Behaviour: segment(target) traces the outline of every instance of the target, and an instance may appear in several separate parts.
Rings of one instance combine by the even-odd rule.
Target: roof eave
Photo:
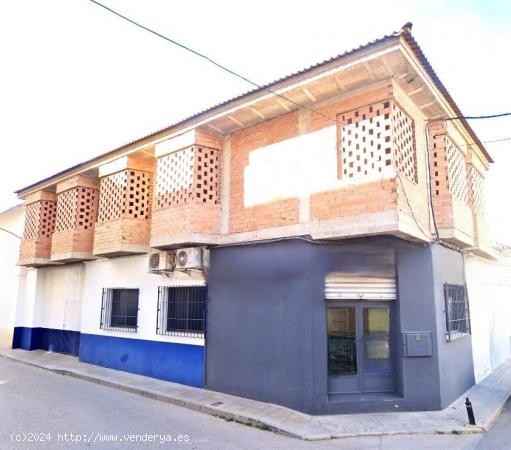
[[[188,117],[165,128],[142,137],[96,157],[78,164],[16,191],[17,196],[22,198],[34,190],[43,189],[49,185],[74,174],[93,168],[102,163],[155,142],[166,139],[200,125],[217,116],[250,104],[269,93],[285,91],[288,87],[319,75],[344,64],[351,59],[355,60],[379,51],[383,47],[400,43],[401,37],[411,50],[429,78],[457,116],[462,116],[462,113],[435,72],[416,41],[411,34],[410,28],[405,26],[400,32],[393,33],[332,58],[299,71],[256,89],[252,90]],[[467,121],[462,118],[461,123],[489,163],[493,162],[491,157]]]
[[[351,50],[335,57],[294,73],[256,89],[252,90],[188,117],[163,129],[144,136],[110,151],[66,169],[51,176],[15,191],[20,198],[48,183],[73,173],[89,169],[102,162],[120,155],[132,149],[149,144],[155,140],[163,138],[167,139],[169,134],[174,134],[182,132],[191,127],[197,126],[208,119],[232,109],[242,107],[251,103],[261,97],[273,92],[279,92],[287,87],[318,75],[344,63],[350,59],[360,58],[378,51],[384,46],[399,43],[399,33],[394,33]]]
[[[494,162],[487,150],[474,131],[466,119],[463,118],[463,114],[450,94],[439,78],[420,47],[417,42],[413,37],[409,30],[404,29],[401,34],[402,37],[423,67],[427,75],[431,79],[438,90],[445,99],[454,112],[456,117],[460,117],[459,121],[467,131],[472,140],[479,147],[489,164]]]

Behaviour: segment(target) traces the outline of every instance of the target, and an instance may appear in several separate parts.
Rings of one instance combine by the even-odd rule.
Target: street
[[[313,442],[307,442],[241,424],[230,422],[201,413],[74,378],[60,375],[0,357],[0,449],[53,449],[57,448],[88,449],[169,448],[198,449],[341,449],[431,449],[448,447],[452,449],[508,449],[511,438],[511,407],[509,403],[491,430],[485,434],[463,435],[418,435],[358,438]]]

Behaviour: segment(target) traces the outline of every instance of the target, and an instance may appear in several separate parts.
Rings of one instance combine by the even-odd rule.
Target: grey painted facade
[[[463,282],[463,262],[460,253],[443,247],[414,245],[392,238],[374,238],[361,240],[315,244],[297,239],[270,243],[214,248],[211,253],[211,264],[208,276],[209,294],[206,363],[206,388],[283,405],[305,412],[319,414],[350,412],[416,410],[431,410],[443,408],[474,383],[470,335],[450,344],[445,341],[445,321],[443,291],[443,282]],[[396,393],[328,395],[328,373],[326,305],[324,298],[324,282],[327,273],[340,270],[373,271],[388,270],[386,254],[394,253],[398,292],[397,300],[392,302],[396,318],[393,324],[392,347],[397,354],[395,371]],[[432,334],[432,357],[403,357],[402,334],[406,332],[424,332]]]
[[[475,383],[473,359],[465,357],[472,354],[472,344],[470,335],[451,342],[446,342],[445,309],[443,286],[444,282],[460,284],[465,283],[463,255],[440,245],[434,245],[432,249],[433,273],[435,293],[435,312],[439,326],[437,328],[438,353],[440,380],[441,408],[445,408],[460,395]]]

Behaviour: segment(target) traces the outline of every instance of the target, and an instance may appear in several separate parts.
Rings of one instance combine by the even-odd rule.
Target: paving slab
[[[234,420],[254,426],[268,428],[281,433],[306,440],[319,440],[360,436],[374,436],[412,434],[458,434],[475,433],[487,431],[498,416],[511,394],[511,359],[500,366],[491,374],[442,411],[351,414],[316,416],[306,414],[278,405],[256,401],[231,395],[160,380],[80,362],[76,357],[39,350],[29,351],[18,349],[0,349],[0,356],[61,374],[75,377],[198,411],[229,420]],[[467,422],[465,407],[465,397],[470,397],[476,414],[477,426],[470,426]]]

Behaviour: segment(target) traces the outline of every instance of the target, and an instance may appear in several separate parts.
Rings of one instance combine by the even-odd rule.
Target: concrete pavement
[[[460,450],[493,450],[508,449],[511,441],[511,408],[509,404],[488,433],[439,435],[429,434],[374,436],[310,442],[296,439],[256,428],[220,419],[195,411],[137,395],[44,370],[0,357],[0,450],[35,449],[39,450],[68,449],[152,449],[175,448],[205,450],[241,450],[268,449],[283,450],[294,449],[329,450],[333,449],[382,450],[419,450],[445,448]],[[143,442],[139,439],[151,436],[157,436],[157,441]],[[36,441],[34,436],[42,434],[44,438]],[[164,437],[171,438],[162,442]]]
[[[159,380],[82,363],[73,357],[44,351],[0,350],[0,356],[55,372],[72,376],[147,397],[238,422],[308,440],[317,440],[335,438],[347,438],[357,436],[386,436],[406,434],[458,434],[475,433],[487,430],[500,412],[511,392],[511,360],[504,364],[480,384],[470,389],[466,394],[473,402],[477,422],[476,426],[467,425],[463,396],[443,411],[425,412],[311,416],[283,407]]]

